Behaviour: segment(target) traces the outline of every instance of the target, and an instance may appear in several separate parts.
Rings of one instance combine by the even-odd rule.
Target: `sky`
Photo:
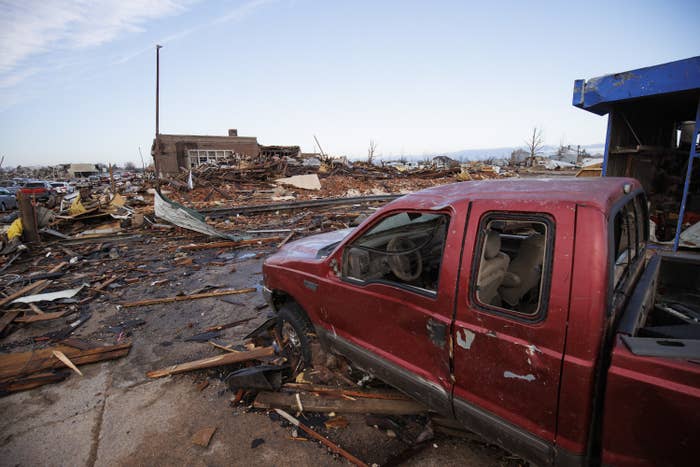
[[[155,126],[155,44],[161,44],[160,133],[225,135],[230,127],[267,145],[300,145],[304,151],[314,151],[314,134],[328,154],[366,157],[369,140],[376,141],[378,155],[426,155],[469,149],[520,146],[534,126],[542,127],[546,144],[595,144],[604,142],[606,119],[571,106],[573,81],[700,55],[697,32],[700,4],[697,0],[635,1],[445,1],[199,0],[0,0],[0,152],[6,166],[81,162],[140,163],[139,148],[148,163]]]

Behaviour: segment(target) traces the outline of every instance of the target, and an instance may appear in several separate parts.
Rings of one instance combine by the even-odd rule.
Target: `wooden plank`
[[[275,409],[277,413],[293,425],[301,429],[313,438],[319,441],[332,451],[342,456],[355,465],[362,467],[368,467],[368,465],[350,453],[313,430],[305,425],[295,418],[283,410]]]
[[[76,365],[80,365],[123,357],[128,354],[132,343],[126,343],[110,346],[98,347],[86,350],[82,350],[67,346],[61,345],[38,350],[18,353],[0,354],[0,382],[28,376],[34,373],[43,372],[53,369],[64,368],[64,364],[55,358],[52,352],[57,350],[63,353]]]
[[[0,317],[0,333],[2,333],[8,325],[14,321],[21,312],[20,310],[15,310],[11,311],[7,311],[3,313]]]
[[[126,308],[131,307],[146,306],[150,305],[183,301],[207,298],[227,295],[240,294],[255,292],[256,288],[245,288],[247,289],[231,290],[222,290],[198,294],[176,296],[153,299],[127,303],[123,303],[120,305]]]
[[[298,396],[305,411],[314,412],[359,413],[366,413],[390,415],[401,415],[420,414],[429,411],[424,405],[412,400],[389,400],[358,398],[354,400],[320,397],[309,394],[303,393]],[[260,392],[254,402],[253,407],[262,409],[279,408],[296,411],[299,407],[296,394],[272,392]]]
[[[28,377],[18,378],[5,382],[0,382],[0,396],[15,392],[31,389],[47,384],[59,382],[63,380],[70,375],[70,370],[65,369],[53,372],[39,373],[27,376]]]
[[[353,397],[390,400],[413,400],[402,393],[395,390],[361,390],[319,385],[304,383],[285,383],[282,388],[298,391],[311,392],[328,395],[334,395],[338,397]]]
[[[15,322],[20,323],[31,323],[35,322],[46,321],[60,318],[66,314],[68,310],[63,311],[46,313],[18,318],[15,319]]]
[[[178,247],[179,250],[194,251],[198,250],[222,248],[235,248],[239,247],[279,242],[284,238],[277,236],[275,237],[268,237],[235,241],[226,241],[212,242],[200,244],[191,244]]]
[[[192,438],[192,443],[204,447],[208,447],[208,446],[213,435],[217,429],[217,427],[206,427],[201,429],[194,434]]]
[[[45,312],[40,309],[35,303],[28,303],[29,308],[36,313],[41,315],[45,313]]]
[[[158,370],[148,372],[147,377],[156,378],[202,369],[233,364],[266,357],[274,355],[274,351],[273,347],[265,347],[245,352],[231,353],[193,361],[175,365]]]

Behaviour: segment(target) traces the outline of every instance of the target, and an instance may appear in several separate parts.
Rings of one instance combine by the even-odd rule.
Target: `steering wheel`
[[[388,255],[388,264],[393,274],[403,281],[410,282],[416,279],[421,275],[423,267],[422,262],[422,257],[420,253],[416,248],[415,244],[409,237],[396,236],[389,241],[387,245],[387,252],[392,253],[397,252],[408,251],[408,253],[402,254],[392,254]]]

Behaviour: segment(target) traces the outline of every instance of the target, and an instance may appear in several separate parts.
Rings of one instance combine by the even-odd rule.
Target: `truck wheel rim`
[[[284,347],[282,353],[287,359],[292,370],[292,374],[296,374],[302,361],[301,354],[302,356],[301,341],[296,331],[290,323],[284,321],[281,332]]]

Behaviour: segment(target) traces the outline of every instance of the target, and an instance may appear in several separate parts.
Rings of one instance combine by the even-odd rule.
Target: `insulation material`
[[[188,208],[172,201],[167,198],[157,189],[154,195],[154,207],[156,216],[180,227],[208,235],[214,237],[224,238],[236,241],[243,239],[239,235],[222,232],[207,224],[203,215],[196,211]]]

